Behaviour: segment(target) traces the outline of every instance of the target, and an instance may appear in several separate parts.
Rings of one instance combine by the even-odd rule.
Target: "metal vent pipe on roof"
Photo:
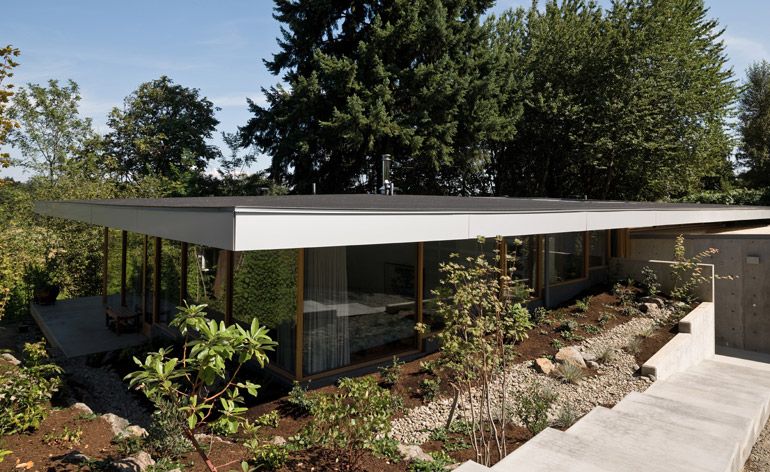
[[[394,195],[394,187],[392,181],[390,180],[391,166],[392,160],[390,154],[382,154],[382,174],[383,184],[380,189],[380,193],[384,195]]]

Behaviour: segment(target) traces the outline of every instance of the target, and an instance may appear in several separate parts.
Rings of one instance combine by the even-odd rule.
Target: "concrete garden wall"
[[[715,317],[714,302],[703,302],[679,321],[679,333],[665,345],[642,366],[641,371],[642,375],[655,375],[657,380],[663,380],[675,373],[684,371],[705,359],[711,358],[715,353]]]

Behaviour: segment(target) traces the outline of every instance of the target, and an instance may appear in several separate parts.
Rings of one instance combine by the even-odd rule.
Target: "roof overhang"
[[[163,205],[156,200],[153,205],[132,204],[128,201],[45,201],[35,203],[35,211],[40,214],[180,241],[237,251],[394,243],[470,239],[480,236],[545,234],[579,231],[742,221],[770,220],[770,207],[755,207],[699,205],[619,205],[609,208],[572,205],[564,209],[532,210],[471,210],[467,208],[455,211],[446,208],[425,210],[403,209],[390,210],[379,208],[371,209],[275,208],[232,205],[222,206]]]

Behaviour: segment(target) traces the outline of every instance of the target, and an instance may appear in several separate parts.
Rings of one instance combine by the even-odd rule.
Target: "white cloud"
[[[724,34],[724,40],[729,56],[737,62],[743,63],[744,62],[748,63],[770,57],[770,49],[763,43],[750,38],[728,34]]]
[[[222,95],[209,98],[210,101],[216,106],[224,108],[225,107],[239,107],[241,106],[245,108],[247,104],[247,98],[249,98],[256,103],[263,106],[266,102],[265,96],[261,92],[255,93],[244,92],[244,93]]]

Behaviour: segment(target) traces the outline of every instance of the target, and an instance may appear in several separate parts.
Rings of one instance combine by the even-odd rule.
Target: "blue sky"
[[[107,113],[140,84],[166,74],[180,84],[198,89],[222,109],[216,114],[221,123],[218,130],[232,132],[249,118],[245,97],[261,101],[260,88],[273,84],[278,80],[265,69],[262,60],[277,50],[276,38],[279,34],[279,24],[272,17],[272,0],[237,0],[217,2],[193,0],[157,0],[109,1],[81,0],[63,1],[45,0],[31,1],[13,0],[5,4],[0,19],[0,44],[11,43],[23,52],[13,82],[19,85],[29,82],[43,83],[49,79],[73,79],[80,85],[83,96],[81,114],[93,118],[98,130],[104,132]],[[770,57],[770,31],[766,27],[766,19],[770,17],[770,2],[758,0],[708,0],[712,15],[726,28],[725,39],[732,64],[739,78],[752,61]],[[493,11],[498,12],[510,7],[530,5],[528,0],[500,0]],[[0,176],[24,177],[20,169],[0,170]],[[262,158],[258,167],[264,167],[268,161]]]

